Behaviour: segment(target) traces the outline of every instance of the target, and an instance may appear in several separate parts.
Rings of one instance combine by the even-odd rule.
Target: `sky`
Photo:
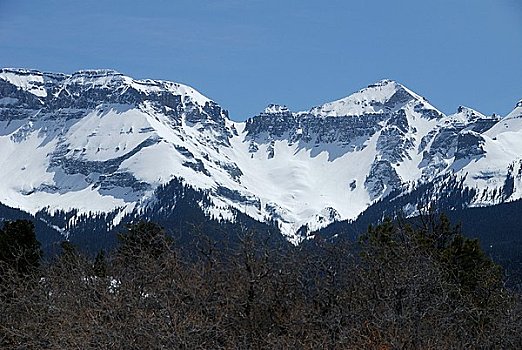
[[[190,0],[0,0],[0,67],[22,67],[46,71],[70,73],[81,69],[110,68],[135,78],[149,78],[175,81],[190,85],[228,109],[233,120],[243,120],[259,113],[270,103],[284,104],[294,111],[304,110],[348,95],[381,79],[396,80],[423,96],[445,113],[453,113],[461,104],[488,114],[508,114],[522,97],[522,0],[370,0],[360,1],[338,0]]]

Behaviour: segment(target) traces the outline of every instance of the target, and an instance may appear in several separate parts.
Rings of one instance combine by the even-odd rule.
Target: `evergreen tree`
[[[171,238],[167,236],[165,230],[160,226],[151,222],[141,221],[136,224],[129,225],[126,232],[118,235],[120,243],[118,250],[119,255],[131,258],[141,256],[146,256],[152,258],[157,258],[169,249],[171,244]]]
[[[107,268],[108,270],[107,262],[104,250],[100,250],[96,256],[93,265],[93,272],[94,276],[101,277],[106,277],[107,275]]]
[[[78,249],[75,245],[68,241],[63,241],[60,243],[61,251],[61,256],[64,260],[65,259],[71,258],[78,255]]]
[[[0,261],[21,274],[26,274],[34,269],[39,267],[42,254],[39,243],[36,237],[33,223],[27,220],[18,220],[10,222],[5,222],[3,227],[0,231]]]

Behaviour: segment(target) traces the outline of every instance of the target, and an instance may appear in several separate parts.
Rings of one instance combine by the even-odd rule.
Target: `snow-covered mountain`
[[[296,233],[304,225],[310,232],[334,221],[355,218],[371,204],[395,190],[407,192],[420,185],[453,176],[476,193],[470,205],[489,205],[522,198],[522,100],[507,117],[487,116],[463,106],[454,115],[444,115],[422,97],[394,81],[383,80],[342,99],[302,112],[293,112],[284,106],[270,105],[260,114],[243,122],[233,122],[219,105],[188,86],[164,81],[134,79],[110,70],[82,71],[69,75],[18,69],[2,69],[0,76],[0,202],[33,213],[40,211],[74,210],[79,214],[117,211],[114,224],[127,213],[146,208],[155,202],[154,189],[175,179],[206,193],[210,201],[199,204],[210,217],[234,221],[234,211],[238,210],[259,221],[277,220],[283,234],[294,243],[304,238]]]

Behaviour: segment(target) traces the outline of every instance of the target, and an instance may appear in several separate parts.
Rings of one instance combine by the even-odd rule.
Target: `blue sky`
[[[259,112],[269,103],[287,104],[292,110],[303,110],[342,97],[383,78],[397,80],[425,97],[444,112],[452,113],[461,103],[485,113],[507,114],[522,97],[522,0],[416,0],[377,1],[303,0],[80,0],[0,0],[0,67],[24,67],[70,73],[76,70],[91,68],[112,68],[136,78],[153,78],[177,81],[191,85],[229,110],[233,120],[242,120]]]

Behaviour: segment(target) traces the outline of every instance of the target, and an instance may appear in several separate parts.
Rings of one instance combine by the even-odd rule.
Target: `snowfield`
[[[271,105],[260,114],[244,122],[234,122],[219,105],[188,86],[165,81],[137,80],[109,70],[82,71],[69,75],[18,69],[2,69],[0,76],[0,202],[29,212],[79,209],[79,213],[114,211],[129,212],[153,200],[154,189],[177,177],[194,188],[207,190],[213,205],[203,209],[212,217],[233,220],[232,207],[260,221],[276,220],[285,236],[296,244],[305,237],[295,234],[304,225],[310,232],[338,220],[355,218],[370,205],[395,190],[438,179],[446,174],[456,174],[464,178],[464,184],[478,193],[472,205],[489,205],[522,198],[522,100],[506,117],[488,116],[462,106],[454,115],[444,115],[422,97],[395,81],[383,80],[340,100],[295,113],[283,106]]]

